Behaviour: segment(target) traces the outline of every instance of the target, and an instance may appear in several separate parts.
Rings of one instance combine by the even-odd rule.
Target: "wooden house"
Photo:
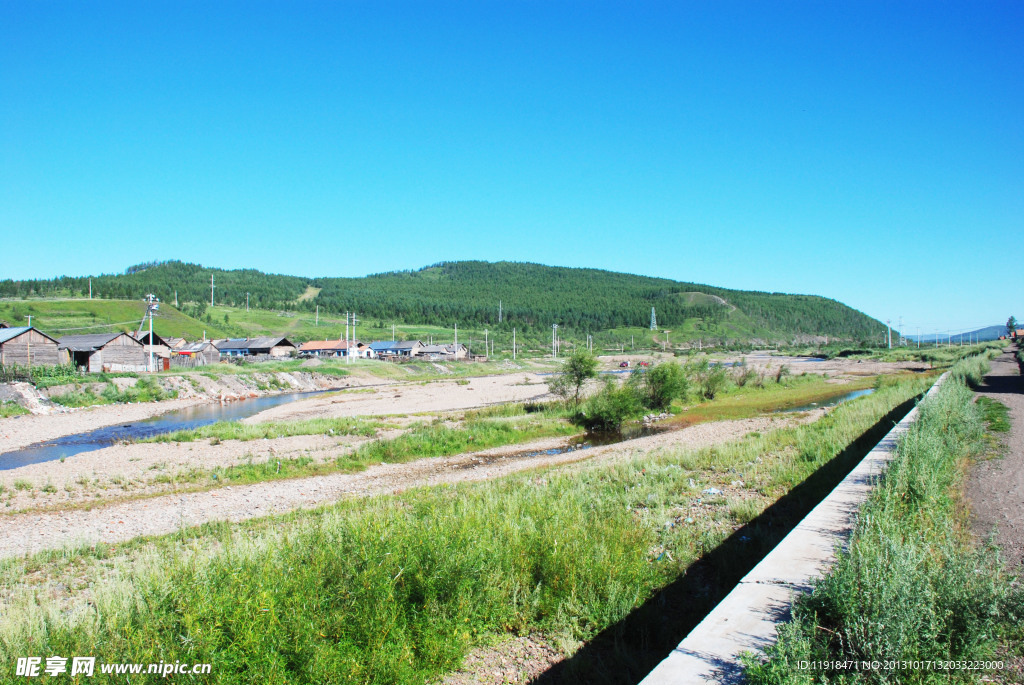
[[[217,347],[210,341],[197,341],[199,342],[189,343],[173,351],[174,355],[178,357],[191,359],[195,361],[197,365],[215,364],[220,362],[221,354]]]
[[[152,336],[152,349],[154,356],[163,359],[171,357],[171,348],[168,342],[160,336],[154,333]],[[146,331],[138,335],[131,335],[146,347],[148,356],[150,343],[150,333]]]
[[[266,336],[254,338],[232,339],[221,341],[215,343],[222,356],[236,357],[241,356],[258,356],[287,357],[298,348],[285,337]]]
[[[148,370],[149,359],[148,348],[138,340],[126,333],[114,333],[110,334],[93,334],[64,336],[59,341],[60,349],[65,350],[74,364],[92,373],[107,371],[129,371],[136,372]]]
[[[167,345],[168,345],[172,352],[181,349],[185,347],[189,344],[185,338],[179,337],[165,337],[164,339]]]
[[[0,365],[37,366],[45,365],[52,366],[67,363],[68,359],[68,353],[60,349],[58,341],[32,327],[6,327],[0,329]]]
[[[449,343],[451,344],[428,345],[421,348],[418,352],[419,356],[449,360],[466,359],[468,352],[467,347],[462,344]]]

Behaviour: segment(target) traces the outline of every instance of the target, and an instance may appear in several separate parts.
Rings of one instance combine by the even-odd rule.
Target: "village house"
[[[148,370],[149,358],[147,347],[130,335],[123,333],[74,335],[64,336],[59,341],[60,350],[65,350],[76,367],[83,368],[91,373],[107,371],[124,371],[139,372]]]
[[[187,358],[193,360],[196,365],[215,364],[220,361],[221,353],[211,341],[200,341],[192,343],[188,343],[174,350],[174,354],[180,358]]]
[[[214,342],[222,356],[232,357],[255,356],[287,357],[298,348],[285,337],[264,336],[253,338],[231,339]]]
[[[165,337],[164,339],[166,343],[170,348],[172,352],[186,347],[188,343],[186,339],[182,337]]]
[[[423,356],[430,359],[442,359],[451,360],[466,359],[468,352],[467,347],[460,343],[451,343],[449,344],[427,345],[422,347],[418,352],[419,356]]]
[[[152,336],[152,351],[154,356],[163,359],[171,358],[171,348],[167,340],[154,333]],[[151,338],[150,332],[146,331],[138,335],[132,334],[133,337],[146,346],[148,355]]]
[[[310,341],[302,344],[299,348],[300,353],[322,357],[345,357],[349,355],[350,341],[338,340],[325,340],[321,341]],[[352,356],[359,358],[368,358],[375,356],[367,345],[361,342],[357,341],[351,345],[353,349]]]
[[[68,353],[60,349],[58,341],[32,327],[5,327],[0,329],[0,365],[39,366],[43,365],[50,366],[68,363]]]
[[[371,343],[369,347],[378,357],[385,358],[410,358],[418,355],[423,347],[422,341],[417,340],[413,341],[379,341]]]

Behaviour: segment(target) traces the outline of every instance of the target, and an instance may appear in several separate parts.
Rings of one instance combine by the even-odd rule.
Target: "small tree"
[[[1011,338],[1013,334],[1017,329],[1018,323],[1015,318],[1015,317],[1011,315],[1008,320],[1006,324],[1007,330],[1007,336]]]
[[[578,408],[583,387],[588,380],[597,377],[597,358],[587,350],[582,348],[577,348],[566,360],[563,364],[559,374],[548,386],[551,391],[567,400],[572,399],[574,407]]]
[[[645,401],[650,408],[661,410],[667,409],[674,400],[685,396],[689,390],[689,382],[682,367],[673,362],[666,362],[638,375]]]

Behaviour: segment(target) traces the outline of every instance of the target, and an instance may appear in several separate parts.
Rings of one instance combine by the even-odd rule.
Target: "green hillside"
[[[591,269],[552,267],[527,263],[449,262],[413,271],[384,273],[358,278],[307,278],[263,273],[255,270],[225,271],[174,261],[133,266],[124,273],[92,276],[93,303],[119,299],[139,301],[151,291],[169,305],[177,298],[182,319],[176,321],[193,335],[197,327],[212,335],[238,335],[272,332],[288,333],[299,340],[325,336],[315,322],[316,309],[326,327],[343,325],[343,312],[356,309],[368,333],[390,331],[390,326],[426,326],[428,330],[448,331],[457,323],[464,330],[487,328],[501,335],[515,327],[524,335],[541,340],[557,322],[566,337],[602,334],[617,330],[643,330],[648,343],[659,343],[665,338],[647,332],[652,306],[656,311],[659,329],[670,329],[673,343],[693,339],[745,340],[753,338],[784,341],[798,335],[820,335],[851,340],[876,339],[884,330],[883,324],[837,301],[816,296],[729,290],[691,283]],[[89,277],[63,277],[52,279],[0,281],[0,316],[20,322],[13,307],[42,306],[37,298],[81,298],[88,293]],[[75,318],[73,300],[63,300],[59,328],[89,323]],[[132,319],[116,308],[110,311],[89,310],[103,323]],[[167,305],[159,329],[169,328],[176,319]],[[216,282],[215,307],[209,308],[211,274]],[[248,292],[250,311],[244,311]],[[500,300],[503,320],[498,322]],[[161,330],[170,335],[184,331]],[[29,299],[20,304],[12,298]]]

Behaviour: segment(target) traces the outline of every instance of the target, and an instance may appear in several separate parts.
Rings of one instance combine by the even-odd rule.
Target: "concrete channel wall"
[[[777,627],[789,619],[791,606],[797,594],[811,591],[811,580],[824,574],[835,560],[835,549],[846,541],[852,531],[857,513],[895,453],[897,441],[904,435],[919,415],[915,406],[864,458],[834,490],[819,504],[760,562],[737,585],[643,681],[641,685],[657,685],[703,683],[735,683],[743,681],[739,655],[745,652],[759,652],[775,641]],[[948,376],[948,372],[941,376],[928,392],[928,396],[934,395]]]

